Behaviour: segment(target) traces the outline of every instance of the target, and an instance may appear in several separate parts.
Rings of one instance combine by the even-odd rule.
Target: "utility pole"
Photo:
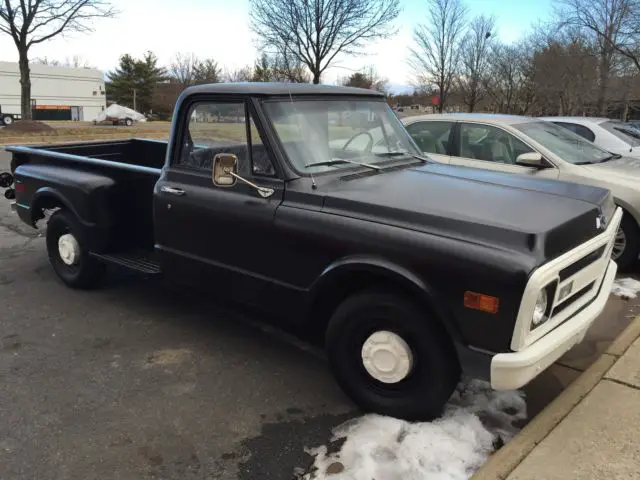
[[[136,112],[137,110],[136,93],[137,91],[134,87],[133,92],[133,108]]]

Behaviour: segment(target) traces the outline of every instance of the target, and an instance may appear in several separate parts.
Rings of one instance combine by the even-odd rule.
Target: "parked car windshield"
[[[619,121],[607,121],[600,124],[600,126],[611,133],[631,147],[635,147],[640,146],[640,132],[634,131],[636,129],[630,128],[623,123]]]
[[[336,163],[329,165],[307,167],[309,163],[325,162],[342,159],[369,164],[375,164],[412,158],[402,153],[422,155],[402,124],[398,119],[386,102],[365,99],[347,100],[294,100],[265,101],[264,108],[294,168],[301,173],[315,173],[355,167],[353,163]]]
[[[597,163],[610,158],[612,154],[609,152],[598,147],[574,132],[550,122],[544,121],[534,121],[515,125],[513,126],[552,152],[564,161],[574,164]]]

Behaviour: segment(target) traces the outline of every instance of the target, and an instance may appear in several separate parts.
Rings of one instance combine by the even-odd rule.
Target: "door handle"
[[[174,195],[180,196],[185,194],[185,191],[181,189],[172,187],[164,186],[162,188],[161,186],[161,191],[167,193]]]

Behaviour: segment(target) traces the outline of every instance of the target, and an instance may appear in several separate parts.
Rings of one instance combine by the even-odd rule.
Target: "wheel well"
[[[364,271],[357,271],[343,274],[332,280],[330,286],[324,288],[312,303],[309,318],[304,328],[307,339],[317,345],[323,345],[325,332],[332,315],[341,302],[350,296],[358,292],[375,288],[383,288],[409,298],[427,310],[436,317],[436,322],[442,329],[444,334],[453,341],[451,335],[447,330],[427,298],[408,286],[383,274]]]
[[[34,203],[32,207],[32,222],[35,227],[37,222],[45,217],[45,211],[50,210],[61,209],[65,207],[65,206],[59,199],[52,195],[43,195],[37,199]]]

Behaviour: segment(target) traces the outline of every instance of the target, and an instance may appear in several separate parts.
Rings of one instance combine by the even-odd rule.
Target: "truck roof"
[[[299,83],[259,82],[238,82],[236,83],[216,83],[199,85],[190,87],[185,90],[184,94],[197,93],[228,94],[235,94],[265,96],[298,95],[341,95],[379,97],[385,97],[382,93],[372,90],[360,88],[329,85],[319,85]]]

